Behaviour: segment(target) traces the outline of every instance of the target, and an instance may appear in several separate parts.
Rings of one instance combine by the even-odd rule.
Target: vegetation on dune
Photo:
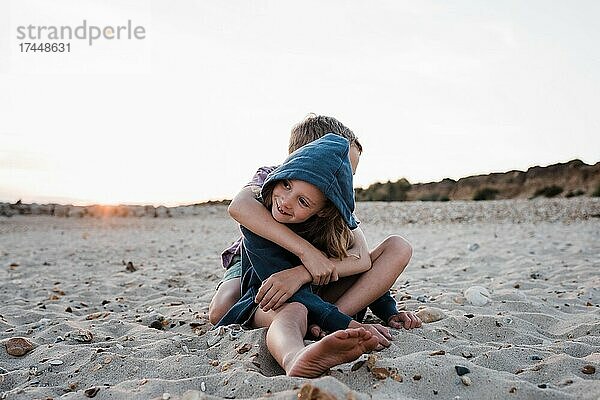
[[[497,189],[492,188],[488,187],[484,187],[476,192],[474,196],[473,195],[473,200],[477,201],[486,200],[494,200],[499,192]]]
[[[407,192],[411,189],[411,184],[406,179],[402,178],[394,182],[389,181],[386,183],[375,183],[371,185],[366,189],[359,188],[355,189],[355,196],[357,201],[405,201],[407,197]]]
[[[544,187],[536,191],[533,196],[534,198],[536,197],[543,196],[549,198],[555,197],[556,196],[563,192],[563,188],[559,186],[553,185],[545,187]]]

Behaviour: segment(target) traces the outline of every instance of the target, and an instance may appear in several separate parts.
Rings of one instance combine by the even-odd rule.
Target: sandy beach
[[[392,347],[330,370],[328,375],[315,379],[287,378],[265,348],[265,330],[242,331],[234,326],[212,331],[205,312],[222,273],[219,252],[238,236],[238,229],[222,205],[201,206],[195,215],[155,218],[146,217],[72,218],[32,215],[0,218],[0,399],[92,398],[165,399],[261,398],[290,399],[599,399],[600,391],[600,198],[575,198],[473,202],[450,202],[358,203],[357,213],[371,247],[391,234],[400,234],[411,242],[415,251],[411,262],[392,290],[400,307],[417,311],[430,321],[414,331],[394,330]]]

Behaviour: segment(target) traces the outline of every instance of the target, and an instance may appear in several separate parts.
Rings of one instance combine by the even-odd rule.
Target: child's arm
[[[307,270],[301,264],[300,266],[280,271],[273,274],[265,280],[263,282],[255,298],[255,302],[260,304],[261,309],[266,312],[271,309],[277,309],[287,301],[293,294],[299,290],[302,285],[311,282],[311,277]],[[340,278],[361,273],[366,271],[371,268],[371,260],[364,234],[360,228],[353,230],[354,238],[354,244],[348,251],[349,255],[342,260],[335,259],[331,259],[336,265],[336,269]]]
[[[313,284],[322,285],[338,279],[335,264],[307,241],[299,236],[286,226],[274,220],[270,212],[255,198],[254,193],[256,187],[246,186],[235,196],[228,208],[228,212],[232,218],[251,231],[260,236],[284,248],[299,257],[302,263],[311,276]]]
[[[336,259],[332,259],[336,267],[339,278],[345,277],[365,272],[371,268],[371,260],[368,247],[365,236],[360,227],[359,227],[352,231],[354,238],[354,244],[347,250],[348,256],[343,258],[342,260]]]

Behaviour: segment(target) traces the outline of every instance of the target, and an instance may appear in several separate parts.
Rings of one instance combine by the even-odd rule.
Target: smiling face
[[[300,223],[304,222],[314,215],[320,212],[324,207],[326,203],[326,199],[322,192],[315,186],[304,181],[298,180],[282,180],[275,183],[271,197],[272,201],[271,213],[274,219],[281,223]]]

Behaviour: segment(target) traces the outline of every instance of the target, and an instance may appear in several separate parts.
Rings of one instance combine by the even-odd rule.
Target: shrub
[[[486,187],[481,189],[476,192],[473,198],[473,200],[477,201],[484,200],[494,200],[499,192],[498,190],[493,188]]]
[[[585,191],[581,190],[582,189],[578,189],[574,191],[570,191],[564,196],[568,198],[581,196],[581,195],[585,194]]]
[[[563,188],[555,185],[551,185],[538,190],[535,192],[533,197],[543,196],[549,198],[554,197],[563,192]]]
[[[355,189],[355,197],[357,201],[402,201],[406,200],[407,194],[411,187],[411,184],[405,179],[403,178],[395,182],[388,181],[387,183],[375,183],[371,185],[366,189],[359,188]]]

